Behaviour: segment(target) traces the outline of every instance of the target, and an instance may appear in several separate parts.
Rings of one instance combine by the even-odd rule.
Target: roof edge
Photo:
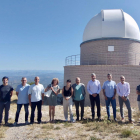
[[[81,43],[80,46],[83,44],[94,41],[103,40],[130,40],[135,41],[140,43],[140,40],[130,38],[126,38],[112,37],[108,37],[106,38],[100,38],[88,40]]]

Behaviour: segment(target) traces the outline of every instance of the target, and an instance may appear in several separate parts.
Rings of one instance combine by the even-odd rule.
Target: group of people
[[[16,112],[14,126],[16,126],[17,125],[20,112],[22,105],[24,105],[25,115],[25,124],[29,124],[28,120],[29,110],[28,111],[29,105],[31,106],[31,110],[30,123],[33,124],[34,122],[34,117],[36,106],[38,111],[37,120],[40,125],[41,121],[42,113],[41,108],[44,103],[44,100],[45,92],[51,90],[51,93],[49,97],[47,97],[47,103],[49,106],[49,112],[50,122],[55,122],[54,118],[55,112],[55,107],[57,104],[57,95],[58,95],[60,91],[60,87],[58,86],[59,82],[58,78],[54,78],[50,84],[45,89],[43,85],[39,83],[39,77],[35,77],[34,81],[36,82],[32,85],[27,84],[27,79],[26,77],[22,77],[21,82],[21,84],[17,86],[16,90],[16,94],[18,98],[17,103],[17,110]],[[107,74],[107,81],[105,81],[102,87],[104,98],[105,98],[107,114],[108,116],[108,120],[110,120],[110,103],[111,103],[113,110],[113,112],[114,120],[117,121],[116,116],[116,92],[118,95],[119,102],[120,108],[120,112],[122,120],[123,122],[124,120],[123,105],[124,102],[128,110],[128,118],[130,123],[132,123],[132,115],[130,103],[128,96],[130,93],[130,86],[128,82],[125,82],[125,77],[123,76],[120,77],[120,81],[117,85],[112,79],[112,74],[108,73],[110,74]],[[63,105],[65,121],[68,121],[68,109],[69,107],[70,121],[72,122],[79,121],[79,117],[81,116],[81,120],[83,120],[84,114],[84,107],[85,99],[86,95],[85,86],[84,84],[80,82],[80,78],[78,76],[75,81],[75,84],[72,85],[70,79],[67,80],[65,85],[62,90],[63,101]],[[100,81],[96,79],[96,74],[92,72],[91,76],[91,80],[88,82],[87,86],[87,90],[89,94],[90,103],[91,103],[92,120],[96,119],[95,118],[95,103],[97,107],[97,115],[99,122],[101,119],[100,98],[99,94],[101,91],[101,86]],[[8,84],[9,77],[3,77],[2,80],[3,84],[0,87],[0,125],[2,124],[3,112],[4,109],[5,111],[5,123],[7,126],[8,122],[8,117],[10,108],[10,104],[11,98],[13,94],[13,87]],[[75,119],[74,121],[72,109],[73,103],[74,102],[76,109],[76,117],[77,115],[76,121]],[[138,95],[138,99],[139,111],[140,109],[140,86],[138,86],[136,90]],[[81,108],[81,115],[79,115],[79,105]]]

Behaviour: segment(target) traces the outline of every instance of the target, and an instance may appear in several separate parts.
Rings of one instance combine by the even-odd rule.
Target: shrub
[[[132,133],[130,130],[123,130],[121,134],[122,134],[122,137],[126,138],[130,136]]]

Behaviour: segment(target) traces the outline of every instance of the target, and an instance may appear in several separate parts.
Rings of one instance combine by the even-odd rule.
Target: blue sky
[[[131,0],[69,0],[0,0],[0,70],[63,70],[63,66],[65,65],[65,57],[76,54],[80,54],[80,43],[82,43],[82,40],[84,29],[89,20],[103,9],[121,9],[125,12],[132,16],[140,27],[140,7],[139,9],[140,1],[138,0],[133,1]]]

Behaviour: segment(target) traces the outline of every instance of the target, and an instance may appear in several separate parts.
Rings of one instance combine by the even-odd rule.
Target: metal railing
[[[140,53],[119,53],[115,52],[111,53],[110,52],[108,53],[95,53],[90,55],[86,55],[84,54],[80,56],[80,54],[76,55],[73,55],[66,57],[65,62],[65,66],[74,65],[140,65]],[[80,59],[81,56],[81,61]]]
[[[76,54],[78,55],[73,55],[66,57],[65,62],[65,66],[72,65],[80,65],[80,54]]]

